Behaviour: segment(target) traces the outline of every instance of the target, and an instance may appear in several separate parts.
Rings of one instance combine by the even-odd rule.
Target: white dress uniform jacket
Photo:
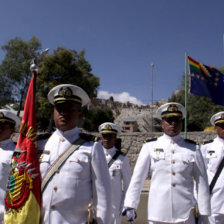
[[[16,145],[15,144],[11,139],[6,139],[8,140],[0,141],[0,223],[3,223],[4,218],[4,214],[5,206],[4,199],[6,195],[6,191],[7,181],[10,175],[11,163],[12,156]]]
[[[196,145],[186,141],[180,136],[170,137],[164,134],[156,140],[144,144],[138,157],[134,171],[125,199],[124,206],[137,209],[139,203],[141,190],[149,171],[151,172],[151,180],[148,203],[148,220],[157,222],[172,223],[176,223],[186,221],[195,205],[196,201],[193,194],[194,190],[193,178],[195,179],[198,197],[197,199],[200,215],[210,215],[210,202],[206,171],[205,168],[200,150],[196,149]]]
[[[111,181],[112,199],[112,219],[110,223],[113,224],[121,224],[121,214],[123,207],[124,197],[128,187],[131,177],[131,171],[129,163],[128,157],[122,154],[118,156],[118,157],[111,165],[109,169],[110,177]],[[103,148],[106,157],[107,163],[109,163],[115,154],[118,149],[114,147],[110,149]]]
[[[96,208],[96,213],[99,224],[106,224],[110,223],[111,213],[111,189],[109,173],[101,144],[97,142],[95,143],[90,141],[85,143],[69,157],[49,182],[46,187],[42,195],[42,210],[41,215],[42,223],[47,224],[86,224],[88,213],[88,204],[92,201]],[[44,152],[41,157],[40,168],[42,179],[51,165],[58,157],[62,153],[76,140],[79,138],[80,131],[76,128],[73,129],[62,133],[58,128],[52,135],[47,142],[44,149]]]
[[[209,183],[210,184],[216,172],[218,167],[222,160],[224,156],[224,140],[217,136],[213,141],[207,144],[201,146],[201,150],[204,158],[207,170],[208,179]],[[212,214],[224,214],[224,169],[223,169],[213,189],[211,196],[211,204]]]

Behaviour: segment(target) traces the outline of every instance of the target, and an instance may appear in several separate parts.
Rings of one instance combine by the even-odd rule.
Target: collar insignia
[[[4,118],[4,115],[1,111],[0,114],[0,118]]]

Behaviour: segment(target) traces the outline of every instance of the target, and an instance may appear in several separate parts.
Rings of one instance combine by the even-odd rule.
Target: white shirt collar
[[[164,133],[163,136],[164,138],[170,141],[172,141],[176,142],[180,140],[181,138],[181,136],[179,135],[173,136],[175,137],[168,136],[168,135]]]
[[[217,135],[217,140],[223,144],[224,144],[224,139],[223,139],[218,136]]]
[[[74,133],[80,133],[80,130],[76,127],[67,131],[64,131],[64,132],[57,128],[56,131],[57,134],[64,137],[68,137],[72,135],[74,135]]]
[[[58,136],[66,138],[69,142],[73,143],[74,141],[74,140],[78,139],[79,135],[81,132],[77,127],[74,128],[67,131],[64,131],[64,132],[58,129],[57,128],[55,132]]]
[[[109,149],[107,149],[103,147],[104,153],[107,154],[111,154],[109,155],[115,154],[113,153],[117,150],[116,147],[113,147]]]

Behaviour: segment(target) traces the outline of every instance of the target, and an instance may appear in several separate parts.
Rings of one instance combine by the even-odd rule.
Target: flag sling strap
[[[71,146],[56,160],[55,161],[48,170],[44,177],[43,178],[41,184],[41,192],[43,192],[50,179],[53,177],[56,172],[63,164],[71,154],[79,148],[86,140],[80,138],[76,140],[72,146]]]
[[[224,156],[220,164],[219,165],[214,177],[213,178],[209,187],[210,189],[210,193],[212,193],[213,187],[214,189],[215,183],[216,183],[219,176],[222,171],[222,170],[224,166]]]
[[[108,168],[110,168],[113,163],[118,157],[121,153],[118,149],[115,154],[109,162],[108,164]]]

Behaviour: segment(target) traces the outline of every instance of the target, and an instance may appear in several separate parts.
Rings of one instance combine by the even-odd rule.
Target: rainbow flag
[[[7,187],[7,194],[5,199],[5,203],[4,224],[39,224],[40,220],[40,205],[41,201],[40,182],[40,176],[37,155],[37,135],[36,122],[35,99],[35,88],[36,72],[33,72],[34,77],[32,77],[27,94],[25,104],[23,117],[21,123],[19,136],[15,151],[13,155],[10,176]]]
[[[200,63],[188,56],[189,67],[190,71],[190,93],[191,93],[206,97],[211,98],[213,102],[220,105],[224,105],[224,96],[223,98],[224,90],[224,75],[217,69],[213,67],[206,65]]]

